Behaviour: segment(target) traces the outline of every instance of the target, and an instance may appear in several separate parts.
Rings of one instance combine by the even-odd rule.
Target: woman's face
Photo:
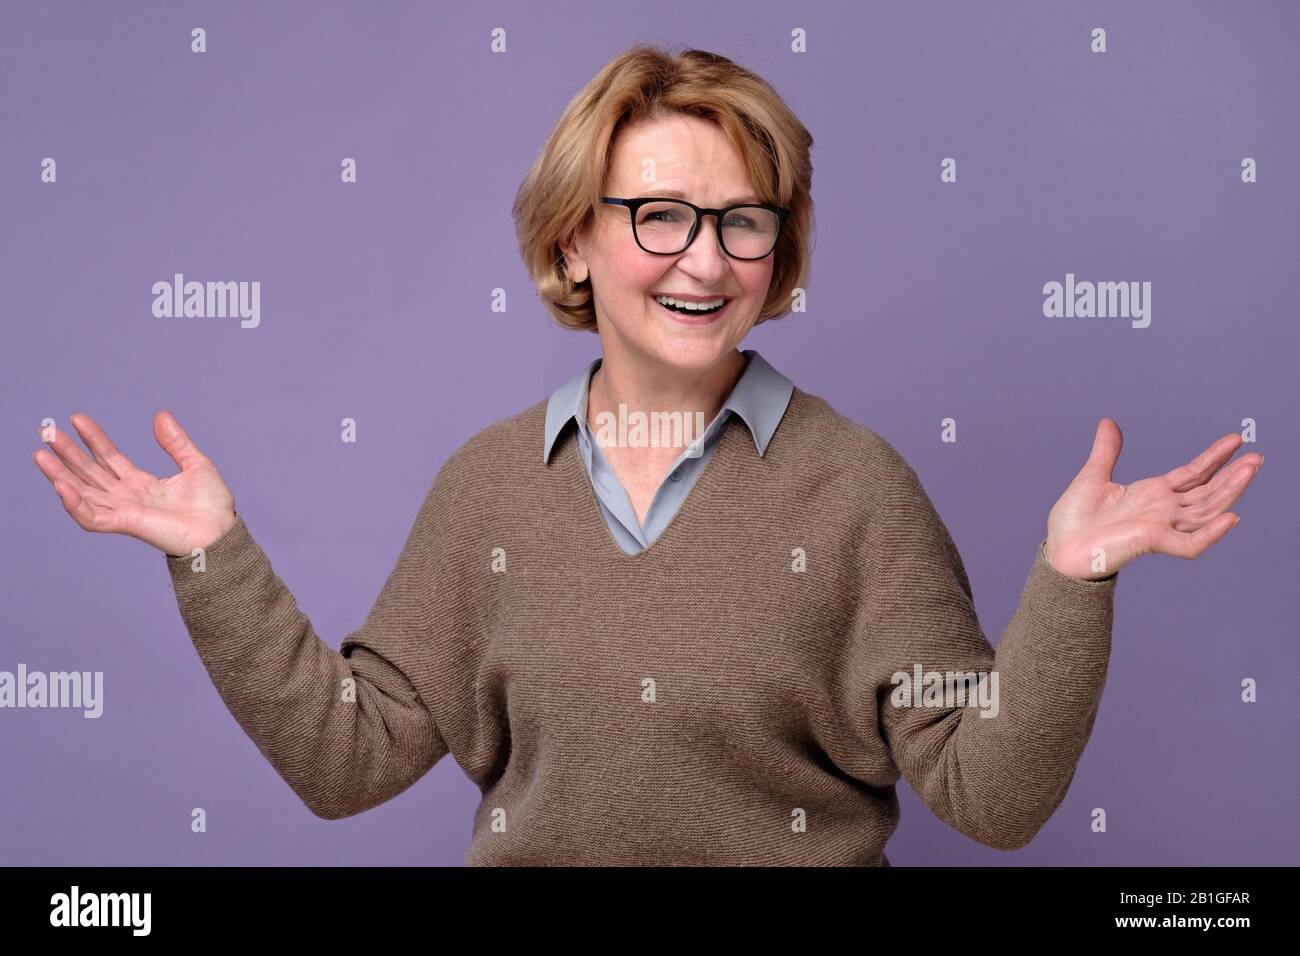
[[[563,246],[570,273],[578,280],[590,275],[598,326],[605,355],[617,350],[641,361],[687,370],[704,370],[721,362],[736,348],[753,325],[765,301],[772,276],[774,253],[759,261],[737,260],[723,252],[718,242],[716,217],[704,216],[692,244],[678,255],[657,255],[641,250],[634,238],[628,207],[601,203],[589,228],[571,245]],[[622,198],[669,195],[674,191],[696,206],[718,208],[737,202],[759,201],[740,156],[717,125],[699,117],[677,115],[624,128],[615,142],[605,195]],[[652,295],[675,293],[685,296],[727,297],[729,301],[716,316],[679,316],[657,303]]]

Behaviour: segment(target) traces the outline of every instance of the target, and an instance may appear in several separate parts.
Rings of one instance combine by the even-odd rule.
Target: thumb
[[[183,471],[192,468],[205,461],[205,457],[193,442],[177,420],[168,412],[164,410],[155,415],[154,425],[155,437],[160,445]]]
[[[1111,418],[1103,417],[1098,425],[1089,457],[1080,471],[1079,476],[1108,481],[1112,481],[1113,470],[1122,449],[1123,437],[1118,425]]]

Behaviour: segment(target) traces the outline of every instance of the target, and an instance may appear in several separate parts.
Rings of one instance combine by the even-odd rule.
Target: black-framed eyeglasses
[[[790,210],[769,204],[745,203],[718,209],[699,207],[683,200],[663,197],[642,197],[633,199],[601,197],[604,203],[626,206],[629,210],[635,239],[640,249],[658,255],[676,255],[686,250],[697,235],[702,216],[714,215],[721,247],[726,254],[736,259],[751,260],[763,259],[773,252],[782,223],[792,214]]]

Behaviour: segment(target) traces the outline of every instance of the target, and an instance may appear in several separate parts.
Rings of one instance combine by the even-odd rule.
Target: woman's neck
[[[740,351],[734,349],[715,365],[703,370],[680,370],[658,364],[639,363],[618,355],[605,355],[591,380],[588,398],[588,421],[603,412],[618,414],[619,404],[625,405],[628,412],[638,411],[647,414],[663,412],[703,413],[705,423],[712,421],[743,372],[747,359]]]

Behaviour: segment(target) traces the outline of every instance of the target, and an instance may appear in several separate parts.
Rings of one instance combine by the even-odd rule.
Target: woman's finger
[[[120,479],[135,468],[132,462],[121,453],[98,424],[90,416],[83,413],[76,413],[70,416],[70,421],[80,437],[93,454],[96,462],[116,477]]]
[[[1229,459],[1241,442],[1240,434],[1232,433],[1219,439],[1188,463],[1172,470],[1164,476],[1174,491],[1184,492],[1201,485],[1211,477],[1225,461]]]
[[[61,459],[71,472],[87,485],[106,491],[117,481],[117,477],[86,455],[72,438],[66,433],[54,426],[50,428],[42,428],[38,430],[50,450]]]
[[[1258,466],[1249,465],[1232,469],[1229,479],[1224,482],[1198,506],[1182,509],[1175,521],[1175,527],[1181,530],[1195,530],[1232,507],[1245,491],[1258,472]]]
[[[154,427],[156,440],[183,471],[193,468],[208,461],[197,447],[180,424],[170,412],[161,411],[155,416]]]
[[[1182,532],[1169,528],[1158,538],[1156,550],[1163,553],[1188,559],[1196,558],[1224,536],[1239,521],[1239,516],[1230,512],[1216,517],[1197,530],[1190,532]]]
[[[51,455],[37,451],[33,455],[34,460],[50,482],[65,510],[79,526],[88,531],[96,529],[95,510],[82,494],[85,487],[58,459]]]
[[[1263,461],[1263,456],[1256,453],[1251,453],[1223,467],[1206,483],[1180,494],[1180,503],[1185,507],[1203,506],[1212,497],[1219,493],[1230,483],[1240,480],[1241,473],[1253,477]]]
[[[33,459],[37,466],[52,484],[56,482],[61,482],[73,488],[84,497],[89,490],[89,486],[66,466],[61,459],[46,450],[42,449],[33,453]]]

